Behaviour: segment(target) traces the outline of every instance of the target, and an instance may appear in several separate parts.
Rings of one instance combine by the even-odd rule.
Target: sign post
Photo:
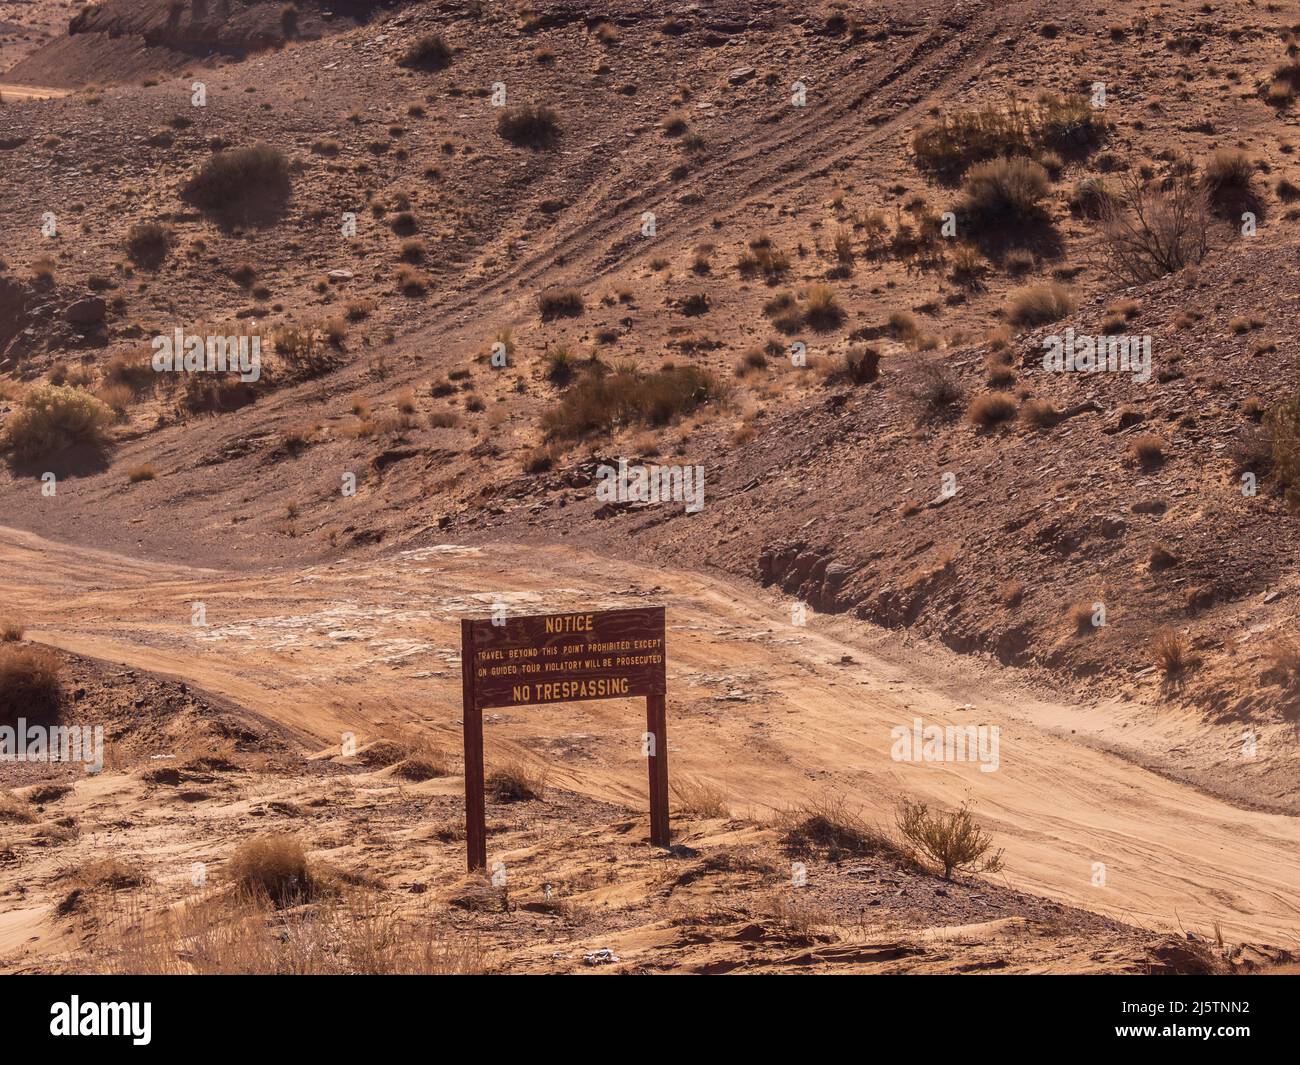
[[[653,845],[669,846],[668,783],[666,723],[666,656],[664,607],[529,616],[489,620],[462,620],[462,659],[467,861],[470,871],[487,868],[482,712],[486,708],[614,698],[646,698],[647,728],[643,743],[649,769],[650,837]]]

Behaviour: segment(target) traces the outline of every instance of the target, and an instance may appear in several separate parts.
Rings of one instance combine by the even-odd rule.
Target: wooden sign
[[[660,847],[669,845],[666,719],[666,656],[664,607],[462,620],[462,670],[464,721],[467,861],[470,870],[486,868],[486,831],[481,711],[487,708],[601,699],[644,697],[647,701],[647,729],[644,745],[649,767],[651,841]]]

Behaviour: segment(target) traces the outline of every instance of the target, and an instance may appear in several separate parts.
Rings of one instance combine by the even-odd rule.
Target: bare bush
[[[1101,236],[1099,244],[1100,263],[1103,270],[1121,283],[1136,284],[1148,282],[1201,261],[1209,250],[1212,218],[1206,190],[1184,181],[1165,191],[1147,184],[1131,173],[1120,176],[1121,191],[1118,201],[1104,201],[1099,208]]]
[[[954,872],[997,872],[1002,868],[1001,849],[990,856],[992,840],[975,819],[966,803],[950,814],[931,813],[926,802],[913,802],[905,798],[899,802],[896,815],[899,833],[921,859],[927,859],[942,868],[944,878],[950,881]]]

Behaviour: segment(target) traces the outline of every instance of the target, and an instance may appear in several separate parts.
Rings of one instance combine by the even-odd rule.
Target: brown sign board
[[[469,622],[467,646],[462,649],[472,668],[475,700],[479,709],[580,700],[641,697],[666,694],[663,607],[570,613]]]
[[[467,857],[469,870],[486,868],[486,825],[482,711],[486,708],[617,698],[646,698],[648,727],[643,741],[650,775],[650,841],[661,847],[669,844],[666,714],[666,656],[664,607],[603,611],[586,611],[462,621],[462,671],[464,728]]]

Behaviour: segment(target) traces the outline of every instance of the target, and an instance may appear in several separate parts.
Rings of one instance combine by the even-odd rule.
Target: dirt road
[[[758,591],[691,573],[636,568],[563,549],[431,547],[364,561],[240,574],[203,569],[201,538],[196,538],[194,567],[160,564],[51,543],[23,532],[0,528],[0,576],[4,611],[26,619],[30,639],[187,679],[335,746],[348,729],[363,737],[385,722],[415,722],[459,735],[459,618],[484,615],[498,599],[519,612],[660,601],[668,607],[671,771],[724,785],[737,809],[758,815],[822,792],[840,791],[884,823],[900,792],[952,805],[968,798],[1007,855],[1005,878],[1013,886],[1142,925],[1211,934],[1216,921],[1229,937],[1294,947],[1300,934],[1300,821],[1290,816],[1241,810],[1081,741],[1087,712],[1032,696],[943,652],[876,633],[849,619],[811,616],[806,627],[793,626],[786,606]],[[606,702],[490,713],[486,724],[489,762],[514,744],[554,760],[553,783],[595,797],[644,806],[640,707]],[[998,769],[984,773],[976,763],[893,761],[891,728],[923,724],[999,726]]]
[[[26,86],[12,84],[0,83],[0,98],[7,100],[36,100],[60,98],[69,95],[73,90],[55,88]]]

